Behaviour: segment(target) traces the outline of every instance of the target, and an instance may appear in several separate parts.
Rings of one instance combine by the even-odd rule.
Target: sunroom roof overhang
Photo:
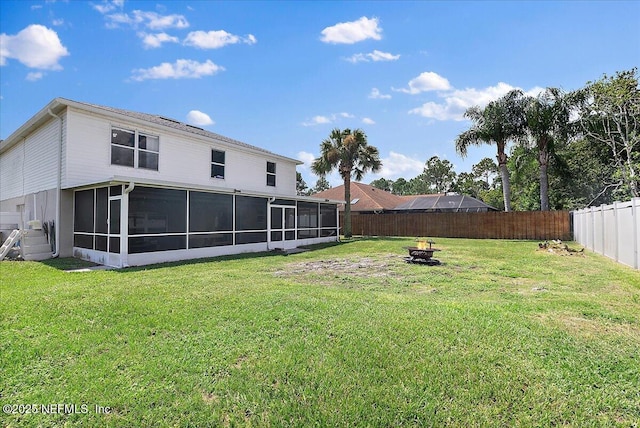
[[[136,185],[172,189],[188,190],[218,193],[236,194],[240,195],[258,197],[293,200],[299,201],[310,202],[334,204],[340,204],[345,202],[342,201],[326,199],[307,196],[283,194],[263,193],[253,190],[229,188],[216,186],[205,186],[188,183],[160,180],[122,176],[113,176],[106,179],[93,181],[71,186],[62,186],[63,190],[79,190],[116,185],[128,185],[132,183]]]

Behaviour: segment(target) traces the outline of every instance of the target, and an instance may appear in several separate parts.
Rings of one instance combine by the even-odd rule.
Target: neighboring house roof
[[[391,210],[398,205],[406,200],[402,197],[374,187],[372,186],[357,182],[352,182],[350,187],[351,191],[351,211],[372,211]],[[312,195],[311,196],[318,198],[325,198],[335,200],[345,200],[344,184]],[[340,209],[344,209],[343,205]]]
[[[125,120],[135,120],[153,124],[213,140],[252,151],[257,151],[274,157],[296,162],[298,165],[303,163],[298,160],[289,158],[276,154],[265,149],[236,140],[164,116],[144,113],[76,101],[63,98],[55,98],[46,106],[8,137],[0,143],[0,152],[4,151],[15,144],[51,117],[52,114],[58,114],[66,107],[70,107],[85,111],[101,114],[113,117],[119,117]]]
[[[356,212],[387,211],[474,211],[482,210],[496,211],[498,210],[477,199],[466,195],[446,194],[411,195],[399,196],[363,183],[351,182],[351,211]],[[344,200],[344,184],[312,195],[317,198],[326,198],[334,200]],[[344,204],[339,209],[344,210]]]

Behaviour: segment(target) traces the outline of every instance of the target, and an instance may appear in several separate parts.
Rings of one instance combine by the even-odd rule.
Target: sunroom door
[[[295,229],[296,211],[295,207],[287,206],[271,206],[270,218],[270,238],[271,248],[285,248],[285,241],[291,241],[296,239]]]

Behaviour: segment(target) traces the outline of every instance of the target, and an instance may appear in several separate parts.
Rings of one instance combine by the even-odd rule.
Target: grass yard
[[[430,267],[405,264],[403,247],[415,244],[413,239],[361,239],[290,256],[257,254],[111,271],[68,273],[62,269],[78,263],[70,259],[48,262],[1,262],[0,267],[0,404],[11,407],[0,416],[1,426],[194,426],[577,426],[639,427],[640,415],[640,273],[592,253],[562,256],[537,250],[537,242],[447,239],[436,240],[442,266]]]

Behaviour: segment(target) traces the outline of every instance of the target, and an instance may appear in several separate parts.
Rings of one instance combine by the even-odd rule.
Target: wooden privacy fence
[[[452,237],[461,238],[496,239],[515,239],[548,240],[555,239],[572,240],[570,211],[532,211],[530,212],[492,212],[470,213],[352,213],[352,231],[353,235],[378,236]],[[342,228],[344,224],[344,213],[341,213],[340,219]]]

